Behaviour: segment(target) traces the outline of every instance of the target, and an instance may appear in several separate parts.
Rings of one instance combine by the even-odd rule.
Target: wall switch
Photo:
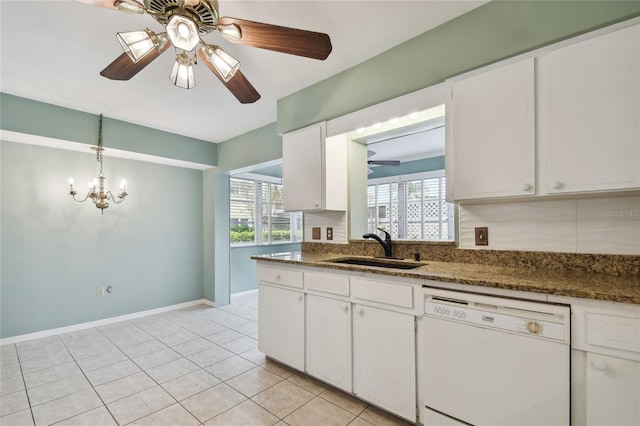
[[[331,227],[327,227],[326,232],[326,239],[329,240],[333,240],[333,228]]]
[[[96,290],[96,296],[100,297],[105,295],[105,287],[103,286],[101,287],[97,287]]]
[[[320,240],[321,238],[321,228],[319,227],[313,227],[312,230],[312,239],[315,240]]]
[[[475,245],[480,246],[488,246],[488,227],[476,227],[475,230]]]

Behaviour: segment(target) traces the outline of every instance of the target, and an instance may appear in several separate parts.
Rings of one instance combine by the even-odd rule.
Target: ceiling
[[[196,88],[187,90],[173,86],[168,78],[175,57],[168,51],[126,83],[100,77],[99,72],[123,52],[115,36],[116,32],[149,28],[157,32],[164,31],[160,25],[148,15],[130,15],[69,0],[29,1],[0,0],[1,39],[0,62],[0,88],[2,92],[70,108],[217,143],[276,121],[276,103],[279,99],[351,67],[485,3],[485,0],[343,1],[264,1],[220,0],[220,15],[328,33],[333,45],[333,51],[325,62],[229,43],[214,32],[205,36],[205,41],[218,45],[241,62],[241,70],[262,96],[255,104],[241,105],[204,65],[195,65]]]

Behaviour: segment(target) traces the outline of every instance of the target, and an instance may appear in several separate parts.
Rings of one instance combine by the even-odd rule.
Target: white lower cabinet
[[[259,350],[267,356],[312,376],[398,416],[413,422],[417,421],[416,396],[416,352],[415,315],[419,311],[414,307],[413,294],[415,285],[398,280],[376,280],[339,273],[326,273],[313,269],[268,265],[264,262],[258,262],[259,304]]]
[[[305,312],[304,293],[300,291],[290,290],[259,283],[259,351],[283,363],[300,370],[304,371],[305,353],[304,349],[305,337]]]
[[[571,323],[572,367],[572,424],[591,426],[615,426],[640,425],[640,305],[580,299],[557,296],[550,296],[548,301],[570,304],[572,315]]]
[[[619,426],[630,425],[640,425],[640,362],[611,356],[593,353],[587,353],[586,380],[587,390],[586,394],[587,420],[587,425],[614,425]]]
[[[308,373],[336,387],[348,392],[352,392],[352,372],[351,363],[352,359],[351,344],[351,306],[349,302],[308,294],[306,298],[306,366]]]
[[[416,421],[415,323],[415,316],[354,303],[353,308],[353,391],[357,396],[411,421]]]

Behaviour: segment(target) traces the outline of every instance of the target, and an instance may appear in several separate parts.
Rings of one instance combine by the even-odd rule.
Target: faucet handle
[[[380,231],[382,231],[385,235],[385,239],[387,240],[391,240],[391,235],[385,230],[380,228],[376,228]]]

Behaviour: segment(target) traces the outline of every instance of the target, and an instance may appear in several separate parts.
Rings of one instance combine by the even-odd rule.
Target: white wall
[[[563,252],[582,253],[640,255],[640,195],[608,195],[595,198],[557,199],[516,202],[466,205],[460,206],[459,247],[464,248]],[[474,227],[487,226],[489,230],[489,246],[475,246]]]

